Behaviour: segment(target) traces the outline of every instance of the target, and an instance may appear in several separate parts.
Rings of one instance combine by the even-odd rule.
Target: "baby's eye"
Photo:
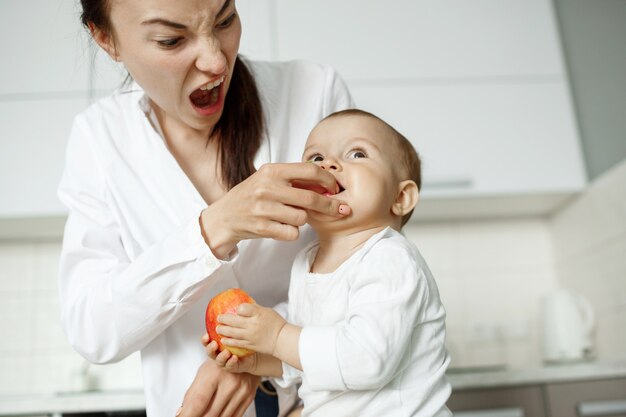
[[[324,160],[323,156],[319,154],[312,155],[309,159],[310,162],[322,162]]]
[[[348,158],[351,159],[367,158],[367,154],[362,150],[353,150],[348,153]]]

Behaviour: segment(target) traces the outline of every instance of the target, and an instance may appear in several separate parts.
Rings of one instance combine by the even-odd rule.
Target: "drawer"
[[[527,387],[501,388],[469,390],[456,391],[452,393],[447,405],[456,417],[545,417],[544,401],[541,386],[529,386]]]
[[[551,417],[570,417],[574,416],[585,417],[599,416],[626,417],[626,378],[555,384],[546,385],[547,402]]]

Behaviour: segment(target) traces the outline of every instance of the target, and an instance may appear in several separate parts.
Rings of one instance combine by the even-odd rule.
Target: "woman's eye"
[[[226,28],[228,28],[234,21],[238,14],[234,13],[227,18],[216,26],[221,29]]]
[[[309,158],[309,161],[312,162],[322,162],[324,159],[322,155],[318,154],[316,154]]]
[[[364,151],[360,150],[353,150],[348,154],[348,158],[351,159],[367,158],[367,154]]]
[[[173,38],[169,39],[159,40],[157,42],[161,47],[168,48],[172,48],[176,46],[182,41],[182,40],[181,36],[177,38]]]

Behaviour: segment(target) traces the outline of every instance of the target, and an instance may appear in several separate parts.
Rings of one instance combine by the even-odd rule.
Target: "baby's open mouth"
[[[332,196],[337,195],[343,192],[346,189],[337,181],[336,180],[337,187],[338,185],[339,190],[336,194],[329,192],[328,191],[323,194],[326,196]]]
[[[192,92],[189,97],[192,103],[195,107],[202,108],[206,108],[216,104],[219,100],[220,92],[220,87],[223,82],[225,78],[223,75],[222,77],[199,88]]]

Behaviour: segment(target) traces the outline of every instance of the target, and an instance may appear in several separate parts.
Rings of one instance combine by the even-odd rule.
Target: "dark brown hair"
[[[254,163],[254,158],[260,146],[262,136],[265,132],[265,124],[261,102],[258,90],[252,74],[242,59],[238,56],[235,63],[228,93],[225,98],[223,113],[210,136],[219,138],[219,158],[221,169],[221,181],[229,190],[255,172]],[[88,30],[91,23],[106,33],[112,34],[112,28],[109,19],[109,0],[81,0],[82,9],[81,18],[82,23]]]
[[[407,176],[403,179],[409,179],[415,182],[419,191],[421,188],[421,160],[417,152],[409,140],[381,118],[369,112],[359,109],[347,109],[332,113],[323,120],[335,117],[346,116],[362,116],[372,118],[380,122],[390,131],[391,135],[395,140],[395,142],[398,147],[398,155],[401,155],[400,165],[403,170],[402,174]],[[412,210],[403,216],[401,226],[405,226],[414,211]]]

